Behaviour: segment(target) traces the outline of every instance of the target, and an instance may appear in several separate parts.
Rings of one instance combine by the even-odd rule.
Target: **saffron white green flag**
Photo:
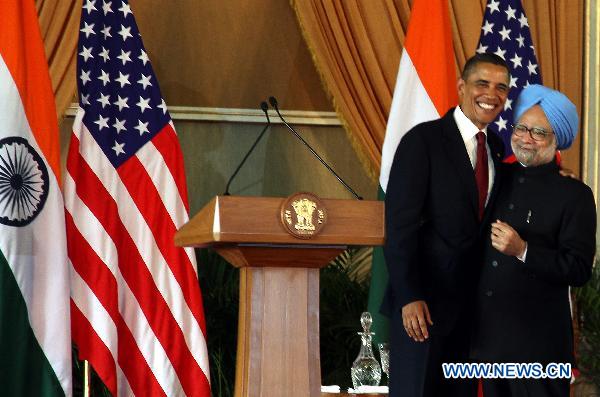
[[[457,105],[457,81],[447,0],[414,0],[408,28],[400,63],[398,75],[383,144],[380,177],[380,200],[385,197],[390,170],[397,147],[404,134],[417,124],[441,117],[451,107]],[[387,320],[378,311],[383,297],[388,276],[382,251],[379,247],[374,253],[369,300],[369,309],[373,314],[373,328],[378,342],[386,341],[388,333]]]
[[[59,154],[58,127],[54,102],[35,6],[33,0],[0,0],[0,164],[0,396],[71,396],[71,351],[69,305],[69,276],[67,264],[64,213],[63,201],[59,185]]]

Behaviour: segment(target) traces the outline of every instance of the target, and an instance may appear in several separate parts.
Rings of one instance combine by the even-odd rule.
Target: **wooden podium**
[[[318,235],[297,237],[286,230],[286,221],[292,226],[303,218],[295,219],[293,211],[282,209],[288,201],[284,198],[217,196],[175,234],[175,242],[177,246],[211,247],[234,266],[240,268],[240,298],[235,389],[235,397],[320,396],[321,381],[319,345],[319,268],[325,266],[348,246],[372,246],[384,244],[384,211],[382,202],[350,200],[318,200],[323,209],[321,220],[315,218],[314,223],[322,227]]]

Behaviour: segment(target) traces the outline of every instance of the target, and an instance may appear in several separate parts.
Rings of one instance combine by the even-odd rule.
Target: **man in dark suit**
[[[559,92],[537,85],[531,85],[522,91],[515,106],[515,123],[511,143],[517,162],[508,166],[500,181],[500,190],[490,218],[493,223],[487,228],[481,277],[478,288],[472,351],[473,358],[486,363],[538,363],[544,366],[550,363],[573,363],[573,339],[568,286],[581,286],[590,278],[595,250],[596,216],[594,198],[590,188],[580,181],[560,175],[555,159],[555,150],[569,148],[579,127],[576,108],[568,98]],[[569,397],[569,379],[483,379],[484,397]]]
[[[391,317],[390,396],[430,397],[476,396],[476,385],[474,381],[443,379],[441,363],[467,361],[472,312],[471,308],[479,266],[477,244],[486,207],[495,197],[495,178],[503,152],[503,146],[499,138],[487,130],[487,125],[493,121],[503,108],[509,91],[509,70],[504,60],[493,54],[477,54],[467,62],[457,85],[460,106],[449,110],[442,118],[417,125],[402,138],[395,155],[386,192],[386,240],[384,251],[389,274],[389,280],[381,311]]]

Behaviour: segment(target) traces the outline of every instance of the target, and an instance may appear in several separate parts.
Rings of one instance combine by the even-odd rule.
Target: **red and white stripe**
[[[175,131],[169,123],[153,139],[117,169],[113,167],[82,121],[84,112],[80,108],[74,124],[65,179],[65,199],[69,255],[73,270],[72,283],[73,336],[80,349],[80,357],[88,359],[114,395],[167,396],[210,395],[208,358],[205,336],[205,324],[193,250],[174,247],[174,232],[187,221],[187,194],[181,154]]]

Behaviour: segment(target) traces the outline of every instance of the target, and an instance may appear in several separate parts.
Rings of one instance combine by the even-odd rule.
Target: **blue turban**
[[[566,96],[558,91],[551,89],[541,85],[530,85],[523,89],[518,98],[514,110],[514,119],[516,123],[527,110],[536,105],[540,105],[551,125],[556,137],[557,149],[566,149],[570,147],[577,133],[579,122],[576,107]]]

